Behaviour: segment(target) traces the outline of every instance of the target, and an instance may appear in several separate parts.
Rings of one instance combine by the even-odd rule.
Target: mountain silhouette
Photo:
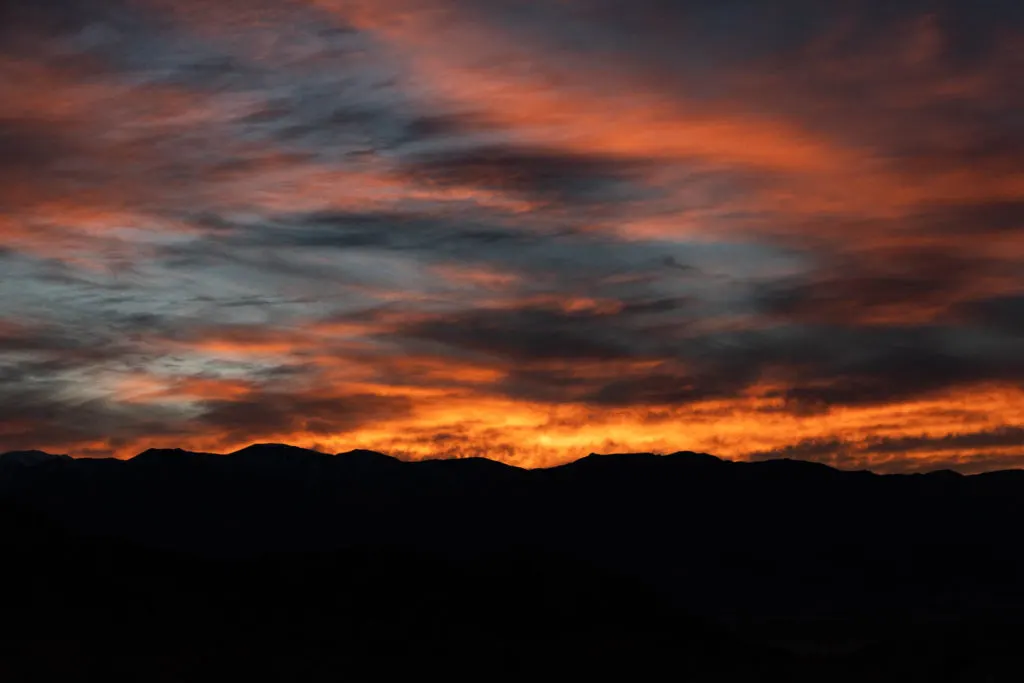
[[[638,673],[642,665],[669,664],[702,680],[759,680],[759,676],[840,680],[991,680],[1024,661],[1015,659],[1024,623],[1024,551],[1017,539],[1024,512],[1024,473],[881,475],[798,461],[730,462],[699,453],[591,455],[558,468],[527,470],[480,458],[407,462],[365,449],[332,455],[280,444],[257,444],[226,455],[150,449],[126,461],[77,459],[43,454],[0,456],[1,527],[15,584],[33,586],[11,613],[43,630],[54,618],[82,632],[144,627],[153,633],[181,623],[204,638],[233,636],[261,642],[272,632],[279,648],[334,636],[317,657],[342,649],[371,669],[370,652],[392,657],[401,637],[404,656],[471,677],[471,659],[497,678],[534,667],[553,642],[564,642],[559,671]],[[495,669],[494,661],[510,658],[518,663]],[[472,656],[452,643],[471,643]]]
[[[14,466],[29,467],[55,461],[66,460],[71,460],[70,456],[53,454],[37,450],[26,450],[24,451],[14,451],[0,454],[0,467],[8,466]]]

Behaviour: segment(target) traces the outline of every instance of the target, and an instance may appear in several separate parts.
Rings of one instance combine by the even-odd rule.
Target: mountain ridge
[[[474,567],[484,558],[559,558],[558,567],[579,566],[624,577],[652,592],[654,602],[743,632],[768,633],[773,640],[871,639],[919,624],[1010,622],[1024,627],[1024,548],[1015,540],[1024,521],[1024,470],[967,475],[945,472],[904,475],[841,470],[800,460],[735,462],[700,453],[590,455],[560,466],[528,470],[481,458],[404,461],[368,450],[331,454],[275,444],[258,444],[224,455],[152,448],[129,460],[32,457],[35,466],[0,465],[0,503],[37,513],[79,537],[111,539],[164,553],[185,554],[215,562],[259,561],[261,557],[301,558],[313,553],[350,553],[367,546],[427,557],[431,567]],[[542,579],[570,585],[572,575]],[[504,566],[502,575],[514,582],[517,570]]]
[[[5,464],[10,464],[24,466],[32,466],[48,462],[67,460],[73,459],[68,454],[55,454],[40,450],[32,449],[27,450],[19,450],[0,453],[0,465]]]
[[[196,451],[180,448],[149,448],[129,458],[105,457],[101,458],[79,457],[33,449],[0,453],[0,466],[5,462],[29,465],[55,461],[94,461],[127,462],[176,456],[186,458],[194,456],[232,458],[261,457],[275,457],[287,454],[297,457],[358,458],[369,461],[375,460],[409,464],[427,462],[487,461],[506,467],[525,471],[550,470],[578,465],[588,466],[597,463],[603,467],[616,460],[641,461],[653,461],[657,459],[688,460],[690,464],[764,465],[768,467],[815,468],[843,473],[869,473],[879,477],[935,476],[967,478],[1015,472],[1024,473],[1024,467],[973,473],[962,473],[947,468],[911,472],[881,473],[863,469],[851,470],[816,461],[797,458],[779,458],[748,460],[734,460],[696,451],[676,451],[669,453],[640,452],[590,453],[574,460],[544,467],[527,468],[483,456],[449,457],[429,457],[411,460],[368,449],[356,449],[333,453],[281,443],[257,442],[227,453]]]

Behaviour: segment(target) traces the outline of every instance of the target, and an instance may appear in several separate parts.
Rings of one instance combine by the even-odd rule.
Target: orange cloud
[[[848,153],[782,121],[764,117],[718,111],[709,113],[691,103],[675,101],[654,90],[645,89],[609,63],[586,70],[576,61],[572,82],[546,71],[531,46],[518,44],[510,37],[483,24],[464,20],[445,2],[407,2],[403,0],[370,3],[325,1],[318,3],[378,35],[407,57],[407,63],[430,92],[457,109],[470,111],[499,126],[512,128],[522,143],[632,158],[677,159],[818,172],[850,162]]]

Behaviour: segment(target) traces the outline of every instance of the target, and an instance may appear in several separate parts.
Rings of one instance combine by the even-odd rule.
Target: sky
[[[1015,0],[777,0],[97,0],[40,0],[0,3],[0,450],[35,448],[86,457],[127,457],[152,446],[221,451],[270,440],[335,452],[367,447],[405,458],[484,456],[529,468],[555,465],[594,452],[694,450],[736,459],[799,458],[889,473],[951,468],[965,473],[1024,466],[1024,3]]]

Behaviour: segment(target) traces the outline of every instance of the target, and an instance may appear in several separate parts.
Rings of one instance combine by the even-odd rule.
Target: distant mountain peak
[[[336,453],[335,457],[342,460],[351,461],[356,461],[368,463],[391,463],[398,464],[402,461],[392,456],[376,451],[365,449],[353,449],[349,451]]]
[[[169,458],[176,458],[180,459],[185,458],[216,455],[216,454],[196,452],[186,450],[179,448],[149,448],[133,457],[129,461],[149,462],[163,460]]]
[[[592,452],[575,462],[590,461],[597,461],[610,462],[627,458],[635,459],[640,458],[650,459],[663,457],[662,456],[649,452],[625,453],[598,453]]]
[[[956,471],[949,469],[942,469],[925,472],[924,475],[936,479],[954,479],[952,480],[963,478],[964,475]]]
[[[233,457],[262,456],[266,457],[296,455],[308,455],[325,457],[329,455],[323,452],[280,443],[255,443],[228,454]]]
[[[792,458],[774,458],[761,460],[750,461],[749,464],[756,465],[762,469],[768,469],[791,474],[818,474],[829,473],[842,474],[843,471],[825,463],[815,461]]]
[[[465,457],[447,457],[427,458],[411,461],[414,463],[420,464],[433,463],[457,463],[478,465],[490,467],[491,466],[517,469],[513,465],[494,459],[481,456],[467,456]]]
[[[179,448],[149,448],[135,456],[137,457],[144,455],[173,454],[191,453],[189,451]]]
[[[23,450],[8,452],[0,455],[0,463],[5,464],[25,466],[34,466],[49,462],[61,461],[73,459],[69,455],[63,454],[53,454],[39,450]]]
[[[690,451],[678,451],[664,456],[676,459],[685,459],[691,462],[699,462],[707,464],[721,464],[729,462],[716,456],[707,453]]]
[[[367,449],[353,449],[351,450],[335,454],[340,457],[351,456],[360,457],[358,456],[377,457],[392,458],[394,457],[380,452]]]
[[[726,462],[716,457],[708,454],[685,451],[681,451],[670,454],[662,455],[648,452],[638,453],[611,453],[607,454],[591,453],[586,456],[568,464],[570,466],[574,465],[589,466],[614,466],[624,462],[636,463],[640,462],[661,464],[670,462],[677,463],[685,460],[689,464],[701,463],[714,464]]]

